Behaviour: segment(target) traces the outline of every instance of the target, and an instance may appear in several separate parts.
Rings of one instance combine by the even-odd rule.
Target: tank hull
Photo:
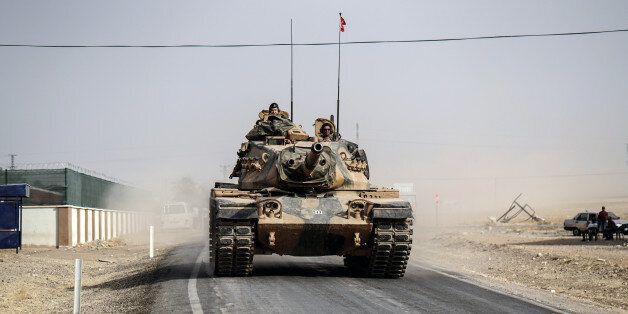
[[[259,241],[255,251],[264,254],[275,253],[281,255],[306,256],[345,255],[366,255],[369,250],[364,248],[365,243],[362,243],[364,239],[368,240],[371,234],[372,226],[367,224],[338,224],[334,225],[316,224],[275,224],[259,223],[257,233]],[[356,244],[356,233],[358,239]]]
[[[383,255],[376,248],[384,248],[391,257],[387,257],[384,264],[392,263],[395,249],[395,236],[393,224],[403,224],[405,229],[397,231],[406,234],[404,240],[408,244],[396,251],[402,252],[402,262],[406,263],[410,248],[411,232],[407,226],[412,214],[410,205],[387,191],[376,190],[360,191],[337,191],[316,195],[307,196],[284,195],[280,193],[264,193],[234,189],[224,189],[213,189],[210,201],[210,258],[214,258],[214,266],[219,267],[221,255],[226,266],[217,274],[228,275],[249,275],[252,271],[252,254],[272,254],[302,256],[317,256],[334,255],[345,256],[351,261],[348,266],[370,266],[374,257]],[[387,221],[390,230],[379,231],[377,225]],[[236,259],[247,261],[250,255],[250,265],[238,266]],[[233,271],[238,267],[245,270],[241,272]],[[383,246],[378,244],[380,240],[386,242]],[[389,237],[382,239],[382,234]]]

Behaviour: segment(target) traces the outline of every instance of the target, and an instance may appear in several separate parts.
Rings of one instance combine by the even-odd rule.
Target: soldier
[[[271,105],[269,107],[269,114],[273,115],[277,115],[281,112],[280,111],[279,107],[277,103],[271,103]]]
[[[283,111],[279,108],[278,104],[273,102],[274,103],[271,103],[267,110],[262,110],[259,114],[260,121],[267,121],[270,115],[271,116],[278,117],[286,119],[289,119],[289,115],[288,112]]]
[[[331,142],[332,140],[332,125],[329,123],[324,123],[321,127],[320,132],[320,136],[318,137],[318,141],[321,142]]]

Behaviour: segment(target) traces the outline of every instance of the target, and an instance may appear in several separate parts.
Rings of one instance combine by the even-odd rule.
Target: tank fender
[[[413,214],[411,206],[409,202],[401,201],[400,202],[384,203],[376,203],[373,205],[372,212],[373,218],[390,219],[404,219],[413,218]]]
[[[225,219],[243,220],[244,219],[256,219],[260,216],[258,216],[257,207],[244,207],[240,208],[236,208],[220,209],[217,214],[218,218]]]
[[[235,202],[227,200],[222,199],[214,199],[214,205],[216,209],[216,214],[217,218],[224,219],[242,220],[243,219],[256,219],[259,217],[257,208],[254,202]]]

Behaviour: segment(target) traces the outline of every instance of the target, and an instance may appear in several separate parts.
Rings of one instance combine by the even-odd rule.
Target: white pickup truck
[[[593,228],[597,229],[597,213],[587,212],[578,213],[573,219],[566,219],[564,222],[564,229],[568,231],[572,231],[573,235],[577,236],[587,232]],[[612,212],[608,212],[609,217],[614,221],[617,226],[618,230],[622,230],[622,233],[628,234],[628,220],[623,220]]]

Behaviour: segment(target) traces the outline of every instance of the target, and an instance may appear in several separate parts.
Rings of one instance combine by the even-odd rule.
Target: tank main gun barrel
[[[323,150],[323,145],[319,143],[314,143],[311,147],[310,153],[309,151],[305,157],[305,161],[303,165],[304,167],[304,174],[309,176],[309,175],[314,169],[315,168],[321,154]]]

